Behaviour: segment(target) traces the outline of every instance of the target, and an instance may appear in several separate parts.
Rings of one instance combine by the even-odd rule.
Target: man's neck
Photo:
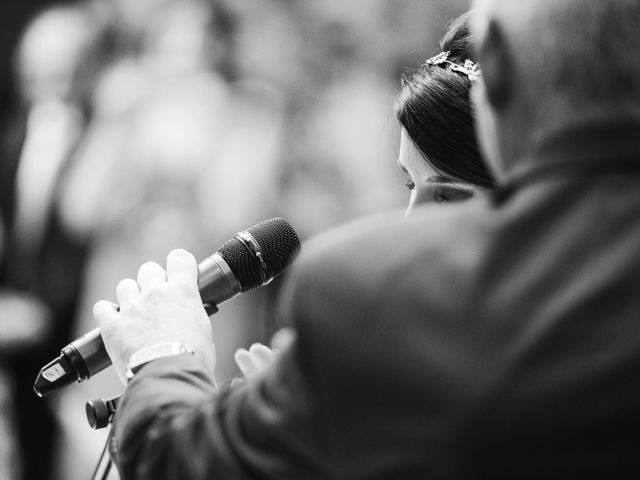
[[[501,141],[503,173],[506,176],[524,160],[531,157],[559,139],[569,136],[578,135],[582,132],[600,132],[604,130],[609,130],[612,125],[632,126],[640,124],[640,113],[616,111],[610,112],[604,112],[600,110],[574,112],[570,115],[563,115],[556,110],[536,119],[533,115],[521,114],[517,117],[506,117],[502,126],[503,137]]]

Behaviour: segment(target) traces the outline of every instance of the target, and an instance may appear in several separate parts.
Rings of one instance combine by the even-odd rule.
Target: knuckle
[[[172,284],[172,287],[179,295],[187,297],[192,297],[199,294],[195,285],[189,282],[177,282]]]
[[[193,256],[191,253],[184,249],[179,248],[173,250],[168,254],[168,258],[179,257],[183,257],[191,259]]]
[[[136,281],[130,278],[125,278],[119,281],[116,288],[120,289],[127,288],[127,287],[132,285],[132,283],[137,283]]]
[[[154,270],[161,268],[158,264],[152,261],[150,261],[143,263],[139,268],[139,272],[149,271]]]
[[[165,298],[167,294],[166,289],[167,288],[163,288],[163,285],[155,285],[147,290],[144,294],[145,300],[152,302],[158,302]]]

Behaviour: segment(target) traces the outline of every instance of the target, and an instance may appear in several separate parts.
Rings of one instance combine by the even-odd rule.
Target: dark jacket
[[[297,328],[297,340],[267,372],[218,393],[194,356],[171,357],[153,362],[142,368],[127,388],[117,414],[118,464],[124,479],[311,479],[616,478],[640,475],[640,161],[640,125],[621,125],[568,133],[548,143],[531,158],[520,159],[507,187],[492,201],[420,208],[405,222],[396,214],[360,222],[322,236],[309,245],[290,273],[282,299],[282,316]]]

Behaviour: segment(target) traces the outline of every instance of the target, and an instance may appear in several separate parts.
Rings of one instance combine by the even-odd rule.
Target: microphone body
[[[198,287],[206,312],[211,315],[218,311],[217,305],[253,288],[267,284],[289,265],[300,250],[300,242],[293,228],[283,219],[277,218],[265,221],[237,234],[223,245],[218,251],[198,264]],[[33,387],[36,394],[41,397],[75,382],[81,382],[110,366],[111,362],[104,345],[99,328],[95,328],[62,348],[60,356],[50,362],[40,370]]]

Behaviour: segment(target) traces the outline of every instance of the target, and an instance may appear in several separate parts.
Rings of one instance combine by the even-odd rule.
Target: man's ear
[[[495,20],[490,20],[482,34],[478,47],[478,54],[487,98],[492,107],[498,111],[503,110],[509,102],[512,97],[515,72],[513,63],[505,36],[502,30]]]

